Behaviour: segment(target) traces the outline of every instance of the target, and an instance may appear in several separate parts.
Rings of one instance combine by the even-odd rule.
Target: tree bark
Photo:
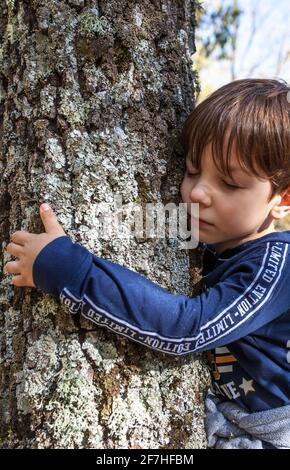
[[[0,93],[1,141],[0,178],[1,182],[0,209],[1,269],[11,258],[4,250],[13,232],[19,229],[41,234],[43,229],[38,213],[40,203],[46,201],[51,204],[67,234],[93,252],[137,271],[175,293],[192,294],[192,283],[198,279],[199,254],[191,255],[165,240],[147,239],[140,240],[102,239],[96,236],[95,204],[105,201],[110,203],[117,192],[125,204],[133,202],[180,202],[179,190],[184,164],[179,139],[181,126],[194,104],[194,88],[199,86],[191,68],[191,55],[194,49],[195,0],[90,0],[44,0],[0,0]],[[203,424],[203,392],[208,385],[208,372],[201,355],[174,358],[142,347],[82,319],[74,320],[57,299],[36,289],[12,287],[9,275],[2,275],[0,293],[0,337],[1,353],[0,402],[1,448],[200,448],[206,446]]]

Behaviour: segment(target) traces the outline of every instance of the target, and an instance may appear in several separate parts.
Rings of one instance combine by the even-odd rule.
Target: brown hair
[[[206,145],[211,143],[214,163],[225,174],[231,175],[229,167],[230,157],[233,146],[237,152],[237,158],[242,168],[257,177],[270,179],[273,189],[271,197],[284,191],[290,186],[290,88],[284,80],[264,79],[242,79],[234,81],[223,86],[214,92],[197,106],[189,115],[184,125],[182,133],[182,142],[186,157],[190,156],[193,164],[199,171],[202,155]]]

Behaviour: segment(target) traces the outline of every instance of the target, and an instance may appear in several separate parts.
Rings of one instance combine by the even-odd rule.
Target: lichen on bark
[[[115,193],[122,196],[124,204],[154,202],[180,202],[179,190],[184,164],[179,138],[182,124],[194,104],[194,87],[198,87],[191,65],[191,55],[194,49],[195,0],[145,0],[141,2],[130,0],[73,0],[61,2],[55,0],[11,1],[0,0],[1,13],[0,24],[0,201],[1,269],[10,258],[4,251],[13,230],[23,230],[39,233],[43,230],[38,215],[39,204],[45,200],[53,206],[62,225],[70,237],[98,255],[102,255],[137,271],[175,293],[192,294],[192,282],[198,279],[198,254],[191,255],[165,240],[101,239],[96,236],[96,205],[106,200],[112,206]],[[12,288],[6,275],[0,285],[0,345],[1,351],[0,408],[0,446],[6,448],[193,448],[206,446],[203,424],[203,393],[209,384],[207,370],[201,355],[171,358],[129,342],[82,319],[73,319],[55,298],[30,288]]]

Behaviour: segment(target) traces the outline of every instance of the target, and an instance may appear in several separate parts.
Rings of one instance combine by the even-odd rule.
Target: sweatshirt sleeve
[[[81,245],[73,242],[68,236],[62,236],[49,243],[38,255],[33,265],[33,277],[36,287],[47,293],[56,295],[72,314],[78,313],[100,326],[105,327],[136,342],[167,354],[180,355],[204,351],[231,343],[249,334],[281,314],[284,307],[280,290],[285,288],[282,273],[286,268],[286,251],[289,245],[281,244],[278,261],[274,269],[266,269],[271,261],[271,248],[269,243],[262,253],[248,257],[237,266],[233,263],[226,276],[205,292],[194,297],[173,294],[132,270],[94,255]]]

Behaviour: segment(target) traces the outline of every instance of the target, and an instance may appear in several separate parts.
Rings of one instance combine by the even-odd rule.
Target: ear
[[[275,220],[278,220],[283,218],[288,215],[290,215],[290,186],[286,191],[279,195],[278,195],[273,199],[275,199],[275,203],[271,211],[271,214]]]

